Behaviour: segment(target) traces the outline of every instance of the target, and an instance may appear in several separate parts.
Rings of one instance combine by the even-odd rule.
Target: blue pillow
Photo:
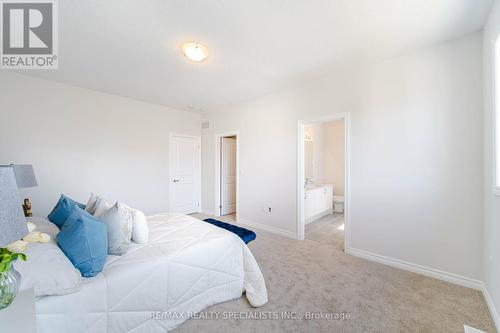
[[[85,205],[77,202],[70,198],[65,196],[66,195],[61,194],[60,198],[56,205],[52,211],[48,216],[49,220],[56,225],[61,229],[61,228],[68,217],[71,214],[73,206],[77,206],[85,210]]]
[[[83,277],[93,277],[102,271],[108,252],[107,226],[105,222],[97,219],[76,205],[74,205],[71,213],[64,224],[61,230],[56,237],[59,246],[72,263],[81,273]]]

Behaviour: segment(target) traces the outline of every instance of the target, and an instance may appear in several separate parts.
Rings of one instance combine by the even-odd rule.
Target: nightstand
[[[36,316],[34,294],[33,288],[28,290],[20,291],[10,306],[0,311],[0,332],[13,332],[36,333]]]

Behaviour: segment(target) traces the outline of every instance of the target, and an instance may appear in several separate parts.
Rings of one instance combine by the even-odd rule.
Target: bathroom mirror
[[[313,142],[309,140],[305,140],[304,145],[304,161],[305,179],[313,179],[314,175],[313,174],[313,152],[314,144]]]

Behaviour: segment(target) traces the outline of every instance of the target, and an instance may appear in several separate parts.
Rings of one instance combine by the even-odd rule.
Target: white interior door
[[[237,184],[236,163],[236,138],[222,138],[221,143],[221,215],[231,214],[236,212],[236,188]]]
[[[200,142],[200,137],[178,136],[173,134],[170,138],[170,211],[175,212],[188,214],[200,212],[201,179]]]

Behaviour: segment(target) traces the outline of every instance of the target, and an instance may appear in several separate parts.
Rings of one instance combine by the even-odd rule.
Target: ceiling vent
[[[211,126],[210,125],[209,121],[204,121],[206,122],[202,122],[202,129],[207,129]]]

